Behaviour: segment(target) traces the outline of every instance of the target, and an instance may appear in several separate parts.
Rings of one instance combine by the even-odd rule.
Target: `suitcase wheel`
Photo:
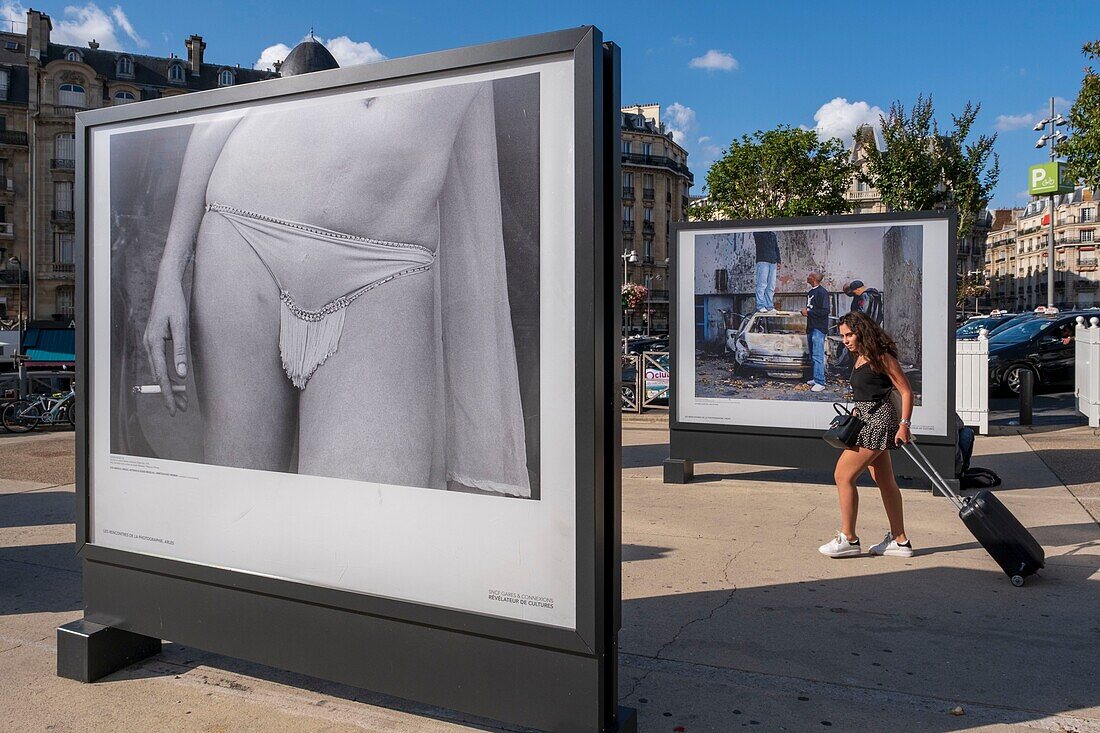
[[[1017,587],[1021,587],[1024,585],[1025,581],[1024,577],[1020,575],[1014,575],[1010,577],[1011,584]]]

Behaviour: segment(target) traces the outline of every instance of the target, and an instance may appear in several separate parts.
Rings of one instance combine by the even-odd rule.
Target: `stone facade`
[[[1011,309],[1030,309],[1047,304],[1047,280],[1049,225],[1049,198],[1037,198],[1024,208],[1013,211],[1016,221],[1013,230],[1003,229],[998,238],[998,247],[991,250],[985,264],[987,273],[997,288],[991,295],[993,305]],[[1097,244],[1100,214],[1100,205],[1090,188],[1077,187],[1074,192],[1055,197],[1055,283],[1054,304],[1062,309],[1100,305],[1100,273],[1097,266]]]
[[[276,73],[204,62],[205,43],[199,35],[190,36],[185,43],[186,57],[155,57],[102,49],[90,38],[87,48],[51,43],[52,23],[48,15],[32,10],[27,12],[26,34],[0,33],[0,71],[9,71],[8,99],[0,101],[4,127],[0,134],[0,162],[3,166],[0,200],[4,215],[0,228],[0,247],[6,247],[5,261],[14,255],[29,274],[26,286],[15,283],[18,267],[0,268],[0,297],[6,297],[6,309],[0,305],[0,317],[17,318],[18,292],[30,297],[22,313],[28,319],[69,319],[74,310],[75,184],[75,114],[79,111],[274,78]]]
[[[687,166],[687,154],[661,122],[659,104],[622,107],[622,252],[626,266],[626,282],[646,285],[651,293],[648,302],[631,312],[624,312],[624,326],[632,332],[648,330],[652,333],[666,333],[668,329],[668,266],[671,223],[684,220],[694,176]]]

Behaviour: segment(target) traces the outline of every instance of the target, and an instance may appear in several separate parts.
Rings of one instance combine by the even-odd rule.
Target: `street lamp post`
[[[1049,125],[1049,132],[1045,132],[1036,143],[1035,147],[1040,149],[1049,144],[1049,154],[1051,162],[1055,162],[1058,156],[1057,151],[1057,145],[1067,140],[1069,136],[1056,128],[1068,125],[1069,121],[1059,113],[1055,115],[1055,100],[1053,96],[1050,100],[1050,117],[1042,120],[1035,125],[1034,131],[1043,131]],[[1049,227],[1048,250],[1047,297],[1047,306],[1053,309],[1054,305],[1055,234],[1055,193],[1051,193],[1049,197]]]
[[[628,269],[628,264],[636,264],[638,261],[637,251],[631,250],[628,252],[624,252],[621,257],[623,261],[623,279],[622,283],[623,287],[629,282]],[[624,339],[627,337],[628,322],[629,314],[624,312],[624,317],[622,321],[622,329]],[[624,340],[624,352],[626,354],[626,344]]]
[[[15,266],[17,269],[16,274],[20,305],[19,308],[19,318],[21,338],[21,342],[20,349],[22,349],[22,337],[25,329],[24,328],[23,312],[24,308],[23,283],[23,270],[21,261],[19,257],[13,255],[8,261],[8,266]]]
[[[662,275],[646,275],[646,286],[647,290],[646,301],[646,336],[650,336],[650,327],[652,315],[651,310],[651,300],[652,284],[653,282],[662,280]]]

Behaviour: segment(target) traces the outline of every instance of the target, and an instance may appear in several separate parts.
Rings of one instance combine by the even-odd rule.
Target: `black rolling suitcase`
[[[1022,586],[1026,578],[1044,567],[1046,554],[1031,534],[999,500],[991,491],[983,490],[970,497],[961,497],[942,478],[914,442],[902,445],[909,456],[941,492],[950,499],[959,511],[959,517],[978,541],[999,565],[1015,586]]]

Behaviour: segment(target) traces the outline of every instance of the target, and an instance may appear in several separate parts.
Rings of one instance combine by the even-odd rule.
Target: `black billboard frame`
[[[617,706],[617,635],[621,624],[619,414],[612,401],[618,394],[618,357],[611,331],[619,313],[618,278],[611,254],[621,194],[618,179],[620,50],[591,25],[557,32],[80,113],[77,117],[77,373],[76,550],[83,566],[84,618],[58,628],[58,675],[88,683],[158,651],[162,639],[476,715],[550,731],[635,731],[635,711]],[[572,630],[347,591],[99,546],[88,537],[91,506],[90,444],[92,367],[91,282],[90,135],[101,126],[261,101],[555,59],[574,62],[575,190],[576,548],[576,630]],[[373,656],[386,664],[363,664]]]
[[[664,483],[687,483],[693,480],[695,462],[715,462],[799,468],[833,466],[838,451],[821,440],[821,431],[796,428],[776,428],[683,422],[678,417],[678,390],[674,379],[670,382],[669,407],[670,456],[663,464]],[[676,374],[679,342],[678,260],[680,232],[714,229],[741,229],[879,222],[883,223],[947,221],[949,264],[954,265],[957,248],[957,211],[902,212],[689,222],[674,223],[671,228],[672,246],[670,254],[670,373]],[[953,268],[947,275],[947,334],[947,431],[944,435],[920,436],[923,449],[941,475],[953,477],[957,434],[952,428],[956,405],[955,384],[955,325],[952,317],[955,310],[957,284]],[[903,467],[914,476],[923,475],[906,455],[897,455],[895,467]]]

